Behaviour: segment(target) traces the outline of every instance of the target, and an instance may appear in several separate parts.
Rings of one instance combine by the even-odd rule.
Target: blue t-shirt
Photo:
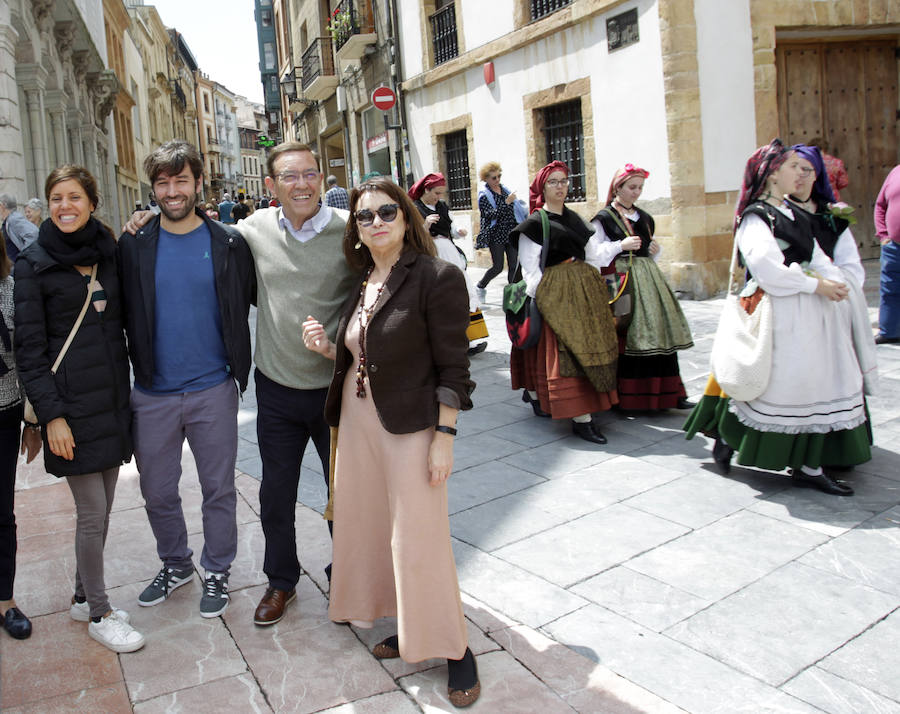
[[[215,284],[210,232],[205,223],[187,234],[172,234],[160,228],[155,272],[154,369],[151,388],[141,390],[159,394],[167,394],[198,391],[216,386],[230,377]]]

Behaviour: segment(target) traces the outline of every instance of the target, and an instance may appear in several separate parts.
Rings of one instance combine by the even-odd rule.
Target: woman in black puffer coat
[[[111,609],[105,589],[103,569],[103,549],[120,465],[132,457],[129,371],[116,262],[116,243],[109,230],[92,216],[99,199],[94,178],[82,167],[64,166],[52,171],[45,185],[51,217],[41,225],[38,239],[19,254],[16,262],[15,303],[15,353],[18,372],[43,431],[46,471],[67,479],[77,508],[75,592],[69,614],[76,620],[90,621],[89,635],[116,652],[127,652],[143,647],[143,637],[128,625],[126,612]],[[50,371],[78,317],[90,292],[91,299],[81,324],[55,375]],[[97,267],[95,283],[90,278],[93,266]]]

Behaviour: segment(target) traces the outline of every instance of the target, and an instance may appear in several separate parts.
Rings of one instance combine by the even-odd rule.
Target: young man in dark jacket
[[[119,263],[129,350],[136,380],[131,397],[135,453],[145,505],[163,565],[156,577],[139,596],[139,605],[152,606],[165,600],[174,589],[190,581],[194,570],[178,488],[181,472],[182,445],[186,437],[195,460],[203,496],[204,546],[200,561],[206,572],[200,610],[203,617],[219,616],[228,605],[227,582],[237,546],[234,470],[236,462],[238,393],[246,388],[251,359],[248,313],[254,294],[254,271],[249,248],[238,232],[210,219],[194,205],[202,183],[202,160],[195,148],[186,142],[173,139],[149,154],[143,165],[162,213],[133,235],[126,233],[119,240]]]

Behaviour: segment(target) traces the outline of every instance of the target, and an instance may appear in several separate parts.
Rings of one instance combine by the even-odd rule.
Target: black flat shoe
[[[448,696],[451,703],[454,707],[461,708],[468,707],[478,699],[481,691],[476,662],[472,651],[467,647],[464,657],[459,660],[448,659]]]
[[[815,488],[829,494],[843,496],[853,496],[854,490],[849,486],[839,483],[823,472],[817,475],[810,475],[798,469],[793,471],[792,476],[792,482],[795,487],[806,488]]]
[[[531,398],[527,390],[523,390],[522,401],[531,405],[535,416],[547,418],[551,417],[550,413],[543,410],[540,406],[539,401]]]
[[[693,409],[696,405],[696,403],[691,401],[686,397],[680,397],[677,403],[676,408],[680,410],[686,410]]]
[[[29,619],[16,607],[10,607],[6,612],[2,621],[3,628],[15,639],[23,640],[29,638],[32,632],[32,625]]]
[[[487,347],[487,342],[483,342],[467,349],[467,356],[473,356],[485,351]]]
[[[888,337],[881,335],[877,335],[874,340],[875,344],[893,344],[900,343],[900,337]]]
[[[713,459],[718,466],[721,473],[726,474],[730,473],[730,464],[734,450],[719,438],[716,438],[712,450]]]
[[[608,439],[590,422],[581,423],[573,422],[573,433],[577,436],[587,441],[598,444],[606,444]]]

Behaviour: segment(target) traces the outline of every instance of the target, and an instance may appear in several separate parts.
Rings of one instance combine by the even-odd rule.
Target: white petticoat
[[[853,428],[865,422],[862,372],[853,345],[851,326],[851,301],[833,302],[818,294],[799,293],[781,297],[771,295],[774,321],[772,376],[768,388],[759,398],[748,402],[731,401],[729,408],[743,424],[759,431],[794,434],[803,433],[822,433]]]

